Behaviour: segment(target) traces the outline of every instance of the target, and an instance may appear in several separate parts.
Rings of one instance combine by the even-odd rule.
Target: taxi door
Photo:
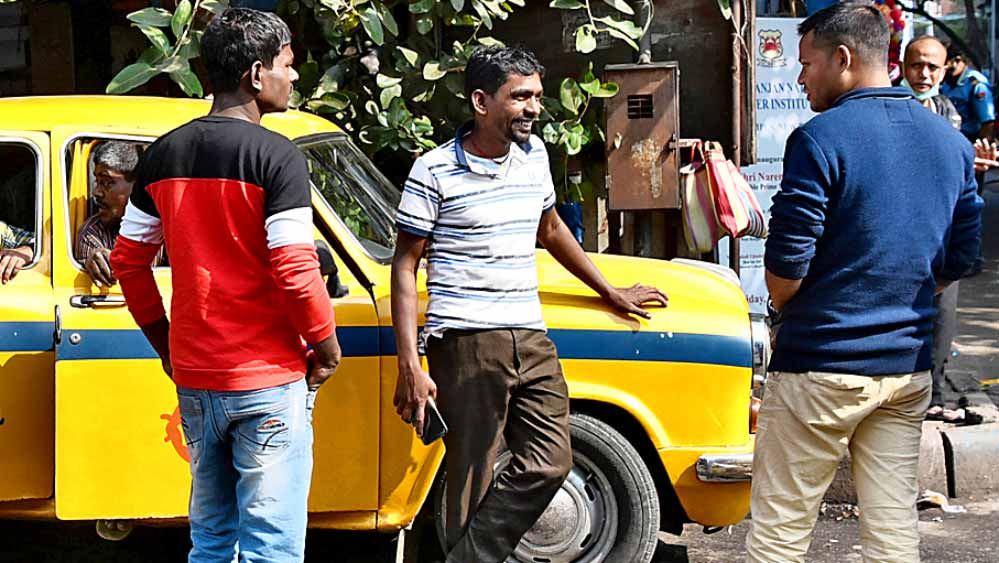
[[[73,255],[71,236],[57,249],[56,298],[63,311],[62,326],[63,338],[56,352],[56,513],[62,519],[175,517],[186,515],[190,483],[187,448],[180,423],[175,387],[163,372],[158,357],[130,316],[119,286],[98,288]],[[321,389],[316,401],[313,424],[315,432],[313,484],[309,501],[309,512],[355,513],[351,527],[374,527],[373,515],[378,503],[378,407],[379,403],[377,317],[370,295],[339,259],[341,282],[350,290],[347,296],[332,301],[344,357],[336,374]],[[85,218],[89,152],[97,140],[114,139],[152,141],[140,131],[65,131],[54,132],[54,142],[63,147],[66,183],[54,197],[54,213],[66,217],[74,237]],[[154,268],[154,275],[168,312],[171,292],[170,268]]]
[[[0,152],[3,156],[0,166],[0,185],[6,196],[17,197],[20,203],[33,205],[35,240],[32,258],[10,283],[0,286],[0,501],[51,498],[53,491],[54,465],[53,459],[54,425],[54,352],[57,314],[54,305],[50,262],[52,254],[52,218],[50,206],[49,136],[43,133],[0,130]],[[5,205],[4,213],[14,206]],[[4,214],[0,219],[10,219]]]
[[[186,448],[181,428],[174,385],[162,370],[160,360],[132,319],[118,285],[108,288],[97,287],[74,254],[74,240],[88,214],[91,150],[101,141],[113,139],[149,143],[153,138],[139,131],[79,131],[59,128],[53,132],[53,145],[62,154],[54,160],[55,178],[53,213],[65,227],[53,248],[55,298],[61,313],[61,339],[56,347],[55,386],[55,487],[57,516],[62,519],[73,519],[174,517],[186,515],[190,482]],[[171,289],[169,268],[156,268],[154,274],[168,311]]]

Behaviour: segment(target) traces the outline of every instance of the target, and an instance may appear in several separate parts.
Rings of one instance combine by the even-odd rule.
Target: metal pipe
[[[731,125],[733,138],[732,153],[732,161],[738,168],[741,164],[741,141],[742,97],[741,65],[742,51],[741,47],[742,11],[742,0],[731,0],[733,32],[732,37],[732,108]],[[739,239],[730,236],[729,241],[729,267],[739,274],[741,257],[741,247]]]
[[[997,71],[996,56],[996,14],[997,0],[991,0],[990,5],[990,21],[989,44],[989,57],[991,74],[989,77],[992,83],[995,84]]]
[[[644,257],[652,257],[653,237],[653,211],[635,212],[633,227],[636,233],[635,241],[636,245],[635,254]],[[638,0],[634,3],[634,22],[639,28],[644,29],[651,14],[651,1]],[[647,32],[639,39],[639,51],[636,57],[636,64],[648,64],[652,62],[651,47],[651,33]]]

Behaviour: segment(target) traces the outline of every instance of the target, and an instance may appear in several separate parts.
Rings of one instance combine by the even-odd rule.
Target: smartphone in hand
[[[428,396],[424,409],[424,425],[421,440],[425,445],[429,445],[438,439],[443,437],[448,431],[448,427],[439,411],[433,398]],[[414,418],[414,428],[416,423]]]

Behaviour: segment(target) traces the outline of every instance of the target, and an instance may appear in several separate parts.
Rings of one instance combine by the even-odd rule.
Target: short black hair
[[[966,61],[968,60],[966,56],[960,46],[956,43],[952,42],[947,47],[947,54],[946,59],[948,62],[959,58]]]
[[[249,70],[255,61],[261,61],[266,68],[271,68],[275,57],[280,53],[283,47],[291,43],[291,34],[287,24],[274,14],[246,8],[230,8],[210,21],[203,35],[201,53],[215,92],[231,92],[238,89],[243,74]]]
[[[536,74],[543,78],[545,70],[533,52],[524,48],[513,46],[508,47],[492,46],[484,46],[476,49],[469,58],[465,72],[465,95],[470,101],[472,93],[476,90],[481,90],[493,96],[508,79],[511,74],[517,74],[523,76],[529,76]]]
[[[819,48],[834,49],[840,45],[846,46],[857,56],[861,63],[870,66],[887,66],[890,32],[884,16],[870,1],[844,1],[829,6],[810,16],[797,27],[801,37],[812,31],[814,44]]]

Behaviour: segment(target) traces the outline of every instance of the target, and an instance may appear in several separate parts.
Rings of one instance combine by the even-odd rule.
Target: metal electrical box
[[[679,68],[676,62],[645,64],[607,65],[604,70],[604,80],[617,83],[620,89],[617,95],[606,100],[607,130],[607,186],[609,197],[609,208],[613,210],[680,209],[678,140],[679,136]]]

